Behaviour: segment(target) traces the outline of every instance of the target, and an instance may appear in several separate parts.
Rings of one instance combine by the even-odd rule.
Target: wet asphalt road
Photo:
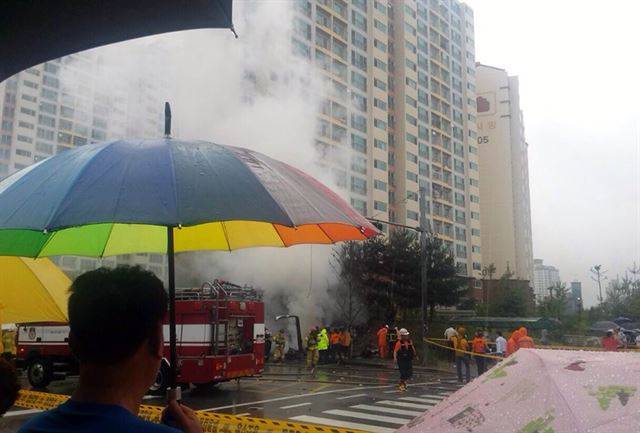
[[[397,388],[398,376],[396,369],[367,366],[322,366],[313,374],[299,364],[269,365],[264,375],[259,378],[245,378],[238,381],[227,382],[208,389],[191,389],[183,393],[183,402],[194,409],[221,412],[245,416],[263,417],[329,425],[365,430],[377,433],[390,433],[422,412],[430,408],[459,388],[456,378],[453,374],[415,369],[407,392],[401,393]],[[0,419],[0,432],[14,432],[26,420],[38,411],[13,408],[5,417]],[[73,391],[78,378],[69,378],[61,382],[52,382],[49,392],[69,394]],[[144,404],[163,405],[162,397],[146,396]]]

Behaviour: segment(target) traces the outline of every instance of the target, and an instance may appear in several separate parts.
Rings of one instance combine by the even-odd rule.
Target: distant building
[[[556,267],[548,265],[544,265],[542,259],[534,259],[534,288],[536,299],[540,302],[544,297],[549,295],[549,288],[561,282],[560,278],[559,271]]]
[[[483,217],[481,221],[482,262],[484,267],[493,264],[496,268],[495,275],[500,276],[510,269],[514,278],[533,282],[533,261],[528,162],[528,145],[525,140],[523,117],[519,101],[519,84],[517,76],[509,76],[506,70],[477,63],[476,69],[477,91],[477,126],[478,132],[477,143],[479,154],[480,180],[480,210]]]
[[[338,187],[342,188],[356,210],[368,217],[415,227],[419,225],[419,188],[426,188],[428,219],[435,235],[442,240],[454,255],[459,274],[479,278],[482,270],[480,188],[476,122],[476,99],[474,17],[472,8],[458,1],[302,0],[295,2],[293,52],[315,64],[330,91],[321,104],[318,120],[316,147],[321,157],[320,164],[333,173]]]
[[[509,290],[515,290],[522,293],[522,298],[526,305],[527,311],[532,312],[535,310],[536,297],[532,289],[528,280],[514,279],[510,279],[506,281],[502,279],[489,279],[475,280],[469,279],[469,283],[472,295],[478,303],[491,305],[496,303],[509,294],[508,293]]]
[[[120,138],[146,137],[151,138],[163,136],[163,105],[161,97],[166,84],[163,80],[162,67],[153,61],[159,58],[155,47],[149,46],[141,49],[133,78],[128,71],[108,66],[102,50],[85,51],[34,66],[11,77],[0,84],[0,179],[26,167],[52,156],[86,144]],[[85,257],[52,257],[53,261],[72,279],[82,273],[100,266],[112,267],[119,264],[139,265],[162,278],[166,275],[166,258],[162,255],[137,254],[126,256],[111,257],[99,260]]]
[[[570,313],[574,313],[580,311],[583,307],[582,289],[581,282],[577,281],[574,281],[570,283],[569,299],[567,305],[567,309]]]

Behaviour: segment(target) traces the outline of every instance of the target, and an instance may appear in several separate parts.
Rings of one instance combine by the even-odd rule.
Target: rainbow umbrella
[[[291,166],[250,150],[206,142],[166,138],[155,140],[121,140],[78,147],[35,164],[0,182],[0,255],[35,257],[69,255],[98,257],[137,253],[162,253],[168,255],[171,380],[174,388],[176,361],[174,252],[198,250],[230,250],[259,246],[286,247],[298,244],[328,244],[348,240],[363,240],[379,234],[378,230],[336,194],[313,178]]]

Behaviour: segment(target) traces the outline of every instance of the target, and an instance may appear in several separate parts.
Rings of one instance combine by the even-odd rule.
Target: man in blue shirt
[[[187,433],[202,433],[202,428],[193,410],[172,401],[166,409],[180,430],[163,425],[151,423],[136,416],[144,395],[155,379],[163,357],[164,344],[163,333],[163,319],[167,309],[167,296],[162,283],[156,276],[138,267],[119,267],[115,269],[100,268],[77,277],[70,289],[68,308],[70,329],[69,344],[80,365],[80,380],[77,388],[68,401],[56,408],[36,416],[23,425],[18,433],[71,433],[80,432],[103,433],[176,433],[181,430]]]

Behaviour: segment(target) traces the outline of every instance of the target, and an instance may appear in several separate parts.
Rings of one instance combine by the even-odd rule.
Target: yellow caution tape
[[[205,433],[367,433],[360,430],[347,429],[311,424],[283,421],[273,419],[238,416],[227,414],[197,411],[196,413]],[[68,400],[70,396],[33,391],[21,390],[15,405],[24,408],[47,410],[51,409]],[[141,405],[138,416],[151,422],[160,423],[163,407],[150,405]]]
[[[435,346],[460,353],[472,355],[477,357],[481,357],[498,360],[503,360],[504,357],[493,355],[478,353],[456,349],[446,345],[440,344],[434,341],[436,339],[431,339],[425,338],[424,341],[429,344]]]

